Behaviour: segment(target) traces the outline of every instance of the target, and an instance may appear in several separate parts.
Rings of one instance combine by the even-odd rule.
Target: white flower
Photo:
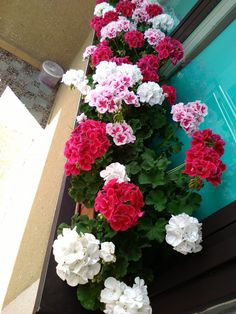
[[[109,165],[103,170],[100,172],[100,176],[105,180],[105,185],[109,181],[115,178],[119,179],[117,181],[118,183],[131,181],[130,180],[130,179],[127,175],[125,166],[119,163],[120,162],[116,162]]]
[[[100,252],[99,247],[100,241],[95,238],[92,234],[87,233],[79,235],[76,231],[75,228],[72,230],[68,228],[64,228],[61,235],[58,236],[53,245],[53,252],[55,259],[58,264],[56,269],[58,275],[62,280],[66,280],[69,285],[74,286],[81,284],[86,284],[88,281],[93,279],[95,275],[99,273],[101,266],[99,262],[100,260]]]
[[[86,95],[87,93],[90,89],[91,88],[87,85],[88,81],[86,78],[84,71],[80,70],[70,69],[64,75],[63,73],[62,81],[65,85],[72,86],[76,87],[83,95]]]
[[[104,14],[110,11],[115,11],[114,7],[110,5],[106,2],[102,2],[102,3],[96,5],[94,11],[94,15],[100,17],[104,16]]]
[[[109,77],[117,72],[117,66],[115,62],[102,61],[97,65],[95,73],[93,76],[93,80],[96,84],[96,82],[100,84],[108,79]]]
[[[81,114],[77,116],[76,120],[79,125],[82,121],[83,122],[87,120],[87,116],[83,113],[81,113]]]
[[[165,98],[163,92],[162,88],[156,83],[154,82],[145,82],[138,87],[137,91],[138,97],[139,95],[140,102],[147,103],[152,106],[157,104],[161,105]]]
[[[141,71],[137,65],[127,64],[123,64],[119,66],[117,66],[117,72],[121,74],[126,75],[130,77],[131,77],[132,81],[132,85],[136,84],[137,82],[142,81],[143,77],[141,73]]]
[[[198,252],[203,248],[200,244],[202,240],[202,235],[201,228],[202,224],[198,222],[197,218],[191,217],[184,213],[183,213],[176,216],[172,216],[169,221],[169,224],[166,225],[166,242],[174,247],[174,251],[175,250],[185,255],[189,253],[194,253]]]
[[[162,29],[164,31],[169,31],[173,28],[174,24],[174,20],[173,19],[170,15],[166,14],[161,14],[159,15],[154,17],[148,20],[148,23],[152,23],[152,27],[156,29]]]
[[[102,243],[101,244],[100,257],[106,262],[115,262],[116,260],[116,258],[114,254],[115,252],[115,245],[111,242],[104,242]]]
[[[152,310],[147,292],[147,288],[145,285],[143,280],[138,277],[135,280],[133,287],[128,287],[125,283],[117,281],[114,277],[110,277],[105,280],[104,284],[106,288],[101,291],[101,297],[100,301],[105,303],[105,308],[104,313],[109,314],[151,314]]]
[[[106,288],[101,291],[100,300],[103,303],[108,304],[112,304],[117,301],[118,301],[123,292],[126,287],[126,286],[124,283],[120,282],[114,278],[113,277],[109,277],[105,280],[104,285],[105,287]]]

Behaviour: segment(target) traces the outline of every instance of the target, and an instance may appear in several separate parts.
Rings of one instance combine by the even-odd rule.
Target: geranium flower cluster
[[[90,91],[85,99],[85,102],[88,102],[91,107],[95,107],[98,112],[103,114],[106,112],[112,113],[118,111],[121,107],[122,102],[129,105],[139,106],[139,102],[137,97],[134,92],[129,90],[129,89],[133,84],[131,76],[120,74],[117,73],[101,83],[96,85],[95,89]]]
[[[157,104],[160,105],[162,104],[165,98],[162,88],[156,83],[154,82],[145,82],[138,87],[137,92],[140,102],[149,104],[150,106],[157,105]]]
[[[125,231],[132,227],[136,225],[140,217],[145,213],[140,210],[144,205],[143,196],[138,186],[131,183],[124,182],[118,183],[118,179],[112,179],[105,185],[102,190],[98,192],[95,202],[94,208],[96,212],[100,212],[106,219],[109,223],[112,229],[116,231]]]
[[[185,255],[189,253],[195,253],[199,252],[202,248],[200,244],[202,241],[202,234],[201,230],[202,224],[198,222],[197,218],[192,217],[184,213],[177,215],[170,218],[169,222],[166,226],[166,242],[172,246],[177,251]]]
[[[133,1],[135,4],[135,9],[133,10],[132,19],[137,23],[148,22],[150,19],[163,13],[163,10],[161,6],[149,0],[136,0],[138,1]]]
[[[112,39],[122,32],[127,32],[135,27],[135,26],[131,24],[131,22],[127,19],[123,17],[119,17],[119,18],[117,21],[113,21],[108,24],[101,29],[101,40],[108,39]]]
[[[120,162],[116,162],[109,165],[103,170],[100,172],[100,176],[105,180],[105,184],[109,182],[109,181],[116,178],[118,183],[125,182],[129,182],[130,180],[130,179],[127,175],[125,166],[119,163]]]
[[[107,134],[113,137],[113,142],[114,140],[115,145],[119,146],[135,142],[136,138],[131,127],[124,121],[125,122],[119,123],[108,123],[106,127],[106,130]]]
[[[150,28],[144,32],[144,37],[150,45],[154,47],[157,46],[160,41],[164,38],[165,38],[165,34],[159,29]]]
[[[159,60],[157,56],[153,54],[148,54],[142,57],[141,57],[137,63],[137,65],[140,69],[143,76],[143,82],[154,81],[152,82],[157,82],[159,81],[159,77],[157,73],[157,71],[159,67]]]
[[[72,230],[68,228],[63,228],[62,232],[53,243],[53,253],[55,260],[58,264],[56,268],[57,275],[63,280],[65,280],[71,286],[76,286],[80,284],[84,285],[94,278],[100,271],[101,267],[101,260],[108,263],[115,262],[115,245],[111,242],[103,242],[100,248],[100,242],[93,234],[87,233],[77,233],[75,228]]]
[[[83,95],[86,95],[89,91],[91,89],[89,85],[88,86],[88,81],[86,78],[84,71],[80,70],[70,69],[62,76],[62,82],[66,85],[77,88]]]
[[[171,59],[172,64],[176,65],[178,61],[182,59],[184,55],[184,50],[182,44],[177,40],[167,36],[160,40],[157,45],[154,49],[157,51],[159,60],[164,60]]]
[[[106,135],[106,124],[102,122],[88,119],[78,125],[72,132],[70,138],[65,145],[64,154],[67,159],[65,166],[65,174],[68,176],[72,174],[79,175],[81,170],[90,171],[92,165],[96,159],[101,157],[105,154],[107,150],[110,145],[110,143]]]
[[[204,117],[208,114],[208,107],[204,104],[199,101],[194,101],[196,102],[190,102],[185,105],[182,103],[177,104],[172,106],[171,111],[173,121],[181,123],[180,124],[180,125],[187,134],[191,136],[192,135],[194,131],[198,130],[199,125],[204,121]]]
[[[121,282],[112,277],[108,277],[104,283],[105,288],[101,292],[100,297],[100,301],[105,304],[105,308],[104,313],[109,314],[138,314],[136,313],[145,314],[152,314],[152,309],[150,305],[150,301],[148,296],[147,287],[145,284],[144,280],[137,277],[135,278],[134,283],[132,287],[128,286],[123,282]]]
[[[184,173],[188,174],[191,177],[197,177],[201,179],[205,179],[209,182],[215,186],[221,183],[221,176],[223,171],[225,171],[226,167],[225,165],[220,159],[224,152],[224,145],[225,143],[219,135],[215,134],[214,135],[210,129],[206,129],[202,131],[196,131],[193,135],[190,149],[186,151],[185,168]]]

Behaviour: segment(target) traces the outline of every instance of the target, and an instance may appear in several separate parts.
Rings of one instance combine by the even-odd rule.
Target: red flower
[[[173,39],[170,37],[167,36],[161,40],[155,48],[155,49],[158,53],[158,58],[161,60],[165,60],[171,58],[171,62],[175,65],[177,62],[178,61],[182,59],[184,55],[184,50],[182,44],[177,40]]]
[[[99,211],[106,218],[110,225],[113,230],[118,231],[125,231],[130,228],[136,225],[139,218],[143,216],[144,212],[141,211],[141,209],[144,205],[143,196],[138,186],[128,182],[117,183],[117,179],[113,179],[106,184],[101,191],[99,191],[95,200],[95,211]]]
[[[129,56],[124,56],[126,57],[114,57],[109,60],[113,62],[114,62],[118,65],[127,64],[132,64],[129,59]]]
[[[109,11],[105,13],[103,18],[103,22],[104,26],[108,24],[113,21],[117,21],[118,19],[118,13],[114,11]]]
[[[108,0],[96,0],[96,5],[101,3],[104,2],[108,2]]]
[[[160,81],[159,80],[159,77],[157,73],[157,71],[159,67],[158,58],[156,55],[152,54],[148,54],[142,57],[141,57],[137,63],[137,64],[141,71],[143,76],[143,82],[151,81],[156,82]]]
[[[129,0],[120,0],[116,5],[116,11],[120,13],[124,16],[127,17],[131,17],[133,13],[133,11],[135,7],[135,5]]]
[[[170,105],[174,105],[176,101],[176,91],[174,87],[166,85],[162,85],[161,87],[163,90],[164,94],[166,94],[165,98],[166,98]]]
[[[185,168],[184,173],[188,174],[191,178],[195,176],[201,179],[205,179],[211,183],[215,186],[221,183],[221,177],[222,173],[226,168],[225,164],[220,160],[220,156],[223,154],[224,150],[223,146],[224,142],[219,135],[213,134],[210,129],[206,129],[206,130],[194,132],[193,136],[193,140],[191,143],[191,148],[186,151]]]
[[[66,142],[65,147],[64,154],[67,159],[65,166],[65,173],[67,177],[72,174],[79,175],[81,169],[87,171],[91,170],[92,165],[96,159],[101,157],[105,154],[107,150],[110,145],[110,143],[106,135],[106,124],[102,122],[93,120],[87,120],[79,124],[72,132],[69,140]]]
[[[146,70],[142,70],[141,72],[143,76],[142,82],[146,82],[150,81],[155,82],[159,82],[159,77],[156,71]]]
[[[103,41],[99,44],[98,44],[97,48],[93,54],[91,59],[92,61],[93,66],[95,67],[102,61],[109,61],[113,54],[112,50],[108,47],[108,45],[107,41]]]
[[[124,38],[126,42],[130,48],[139,48],[143,46],[144,40],[143,33],[140,32],[135,30],[131,30],[126,33]]]
[[[158,6],[160,5],[155,4],[151,4],[146,6],[146,11],[148,14],[150,18],[151,18],[163,13],[163,11],[162,7]]]
[[[215,134],[214,135],[211,129],[205,129],[202,131],[195,131],[192,137],[193,139],[191,143],[194,146],[198,144],[201,144],[208,147],[213,147],[216,152],[221,156],[224,154],[224,147],[225,143],[220,136],[221,135]]]
[[[90,26],[91,24],[92,30],[93,28],[95,32],[97,37],[99,38],[101,35],[101,29],[105,26],[104,23],[104,19],[102,17],[94,16],[91,21]]]

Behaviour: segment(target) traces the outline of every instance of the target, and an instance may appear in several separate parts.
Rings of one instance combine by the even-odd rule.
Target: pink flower
[[[204,121],[204,118],[207,114],[207,106],[199,101],[194,101],[196,102],[190,102],[185,105],[182,103],[177,104],[172,106],[171,114],[173,115],[172,119],[176,122],[180,122],[180,125],[188,135],[192,135],[198,128],[200,124],[200,123]]]
[[[126,57],[114,57],[110,59],[111,62],[115,62],[117,65],[121,65],[125,63],[126,64],[132,64],[129,59],[129,56],[124,56]]]
[[[109,59],[113,56],[113,52],[112,51],[108,46],[108,45],[107,41],[101,41],[97,46],[97,47],[92,56],[92,63],[95,68],[101,61],[109,61]]]
[[[145,30],[144,37],[146,40],[147,38],[148,43],[152,46],[154,47],[158,45],[158,44],[165,36],[165,34],[161,31],[158,29],[153,29],[151,28],[146,31]]]
[[[127,144],[132,143],[136,140],[136,137],[134,136],[132,128],[125,122],[121,122],[123,123],[108,123],[106,127],[106,130],[107,134],[113,137],[113,142],[114,140],[115,145],[119,146]]]
[[[171,59],[172,64],[176,65],[177,61],[181,60],[183,58],[184,54],[184,50],[182,44],[177,40],[173,39],[170,37],[167,36],[160,41],[159,42],[155,48],[155,49],[158,53],[158,58],[161,60]]]

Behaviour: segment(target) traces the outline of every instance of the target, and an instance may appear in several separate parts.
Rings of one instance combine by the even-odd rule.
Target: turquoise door
[[[177,102],[187,102],[196,100],[200,100],[208,105],[209,112],[204,123],[201,124],[201,129],[207,128],[211,128],[214,133],[219,133],[226,142],[225,153],[222,159],[227,167],[226,171],[222,177],[222,184],[215,188],[207,182],[201,192],[203,199],[201,206],[196,215],[201,219],[206,217],[230,203],[236,199],[236,21],[234,21],[213,41],[196,57],[184,68],[171,78],[170,83],[177,89]],[[184,151],[190,147],[190,141],[183,131],[179,131],[179,135],[184,144],[184,148],[181,153],[176,155],[174,161],[175,165],[181,164],[184,160],[185,156]]]

